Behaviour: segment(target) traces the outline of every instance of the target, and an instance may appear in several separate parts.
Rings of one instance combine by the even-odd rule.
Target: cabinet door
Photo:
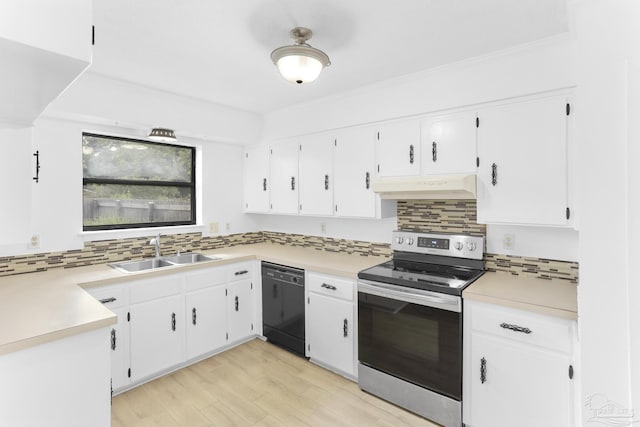
[[[0,129],[0,149],[3,153],[0,157],[0,188],[4,202],[4,208],[0,210],[0,246],[8,245],[6,252],[12,253],[12,248],[19,245],[22,251],[29,239],[31,225],[30,220],[32,187],[33,183],[32,177],[35,171],[35,159],[32,153],[32,132],[30,127],[23,129]]]
[[[185,299],[186,303],[186,355],[187,359],[192,359],[226,345],[226,289],[224,285],[220,286],[215,286],[199,291],[187,294]]]
[[[130,306],[131,315],[130,328],[132,382],[144,378],[184,361],[184,298],[181,294]]]
[[[309,355],[313,360],[336,369],[349,375],[354,375],[354,326],[353,322],[354,314],[354,307],[353,303],[310,292],[309,296],[308,311],[308,333]]]
[[[423,122],[421,135],[422,141],[422,175],[445,174],[476,173],[476,112],[468,112],[459,114],[428,119]]]
[[[299,145],[297,141],[289,141],[275,145],[271,149],[271,162],[270,166],[272,183],[271,188],[271,212],[283,214],[298,214],[298,161]]]
[[[270,189],[270,177],[269,173],[270,157],[268,146],[260,146],[246,149],[244,163],[244,194],[245,204],[244,211],[262,213],[269,211]]]
[[[333,200],[334,182],[332,158],[334,139],[328,135],[314,135],[305,138],[301,141],[299,154],[300,200],[299,212],[304,215],[331,215],[333,211]]]
[[[377,196],[371,189],[371,181],[375,175],[375,131],[371,128],[362,128],[342,131],[337,135],[334,150],[334,170],[335,182],[334,186],[335,208],[336,215],[342,217],[354,217],[373,218],[377,216]]]
[[[570,359],[566,356],[529,346],[514,344],[507,341],[478,334],[472,334],[471,345],[471,371],[464,374],[471,377],[470,413],[465,416],[465,423],[474,427],[511,427],[516,425],[523,427],[557,426],[561,427],[573,425],[572,409],[572,381],[569,377]]]
[[[415,176],[420,174],[420,122],[417,120],[397,122],[382,125],[378,129],[376,136],[377,141],[378,176],[383,177],[406,176]]]
[[[551,225],[567,225],[567,138],[568,118],[566,112],[567,99],[563,96],[510,104],[485,110],[479,113],[478,144],[479,163],[477,187],[478,222]]]
[[[113,326],[110,332],[111,363],[112,385],[114,391],[129,384],[128,370],[129,368],[129,325],[126,318],[128,310],[125,308],[111,310],[117,315],[117,324]]]
[[[227,287],[227,320],[228,342],[232,342],[243,339],[253,334],[254,310],[253,286],[250,278],[229,283]]]

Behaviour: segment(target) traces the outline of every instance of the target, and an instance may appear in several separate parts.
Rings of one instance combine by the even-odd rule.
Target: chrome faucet
[[[149,243],[150,245],[154,245],[155,249],[155,257],[158,258],[160,257],[160,233],[158,233],[156,237],[151,239]]]

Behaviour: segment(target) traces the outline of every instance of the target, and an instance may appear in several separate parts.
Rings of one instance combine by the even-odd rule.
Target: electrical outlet
[[[321,223],[320,226],[320,230],[322,234],[325,234],[326,232],[326,225],[325,223]]]
[[[231,229],[231,223],[229,222],[227,222],[225,226],[226,231],[230,231]]]
[[[213,223],[209,223],[209,233],[218,233],[218,223],[216,222],[211,222]]]
[[[515,235],[511,233],[505,233],[503,236],[503,249],[514,249],[515,243]]]
[[[38,249],[40,246],[40,235],[38,234],[33,234],[30,239],[29,244],[29,248],[34,249]]]

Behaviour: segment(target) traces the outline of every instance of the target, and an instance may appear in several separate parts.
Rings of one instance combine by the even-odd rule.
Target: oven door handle
[[[364,293],[420,305],[459,313],[462,311],[461,302],[461,298],[453,295],[443,294],[437,294],[433,292],[418,290],[400,286],[390,285],[368,281],[358,280],[358,291]]]

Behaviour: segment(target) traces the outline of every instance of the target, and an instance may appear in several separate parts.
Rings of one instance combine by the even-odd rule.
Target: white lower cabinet
[[[351,377],[355,377],[355,347],[356,343],[355,334],[356,329],[354,321],[355,316],[354,295],[355,286],[354,281],[315,273],[308,273],[307,280],[308,295],[307,296],[306,329],[307,354],[314,362]]]
[[[109,343],[111,358],[111,384],[112,390],[117,390],[131,383],[128,374],[129,366],[129,325],[127,320],[128,312],[128,294],[126,286],[122,284],[118,284],[85,289],[89,293],[117,316],[117,324],[112,326],[109,331]]]
[[[207,269],[199,270],[187,274],[185,284],[185,301],[186,359],[191,360],[222,347],[226,344],[226,289],[227,267],[216,267]]]
[[[227,288],[227,341],[230,343],[244,339],[254,334],[254,317],[255,305],[252,278],[246,278],[228,283]]]
[[[463,420],[466,426],[483,427],[521,426],[526,427],[563,427],[576,425],[576,379],[577,371],[574,359],[574,351],[576,339],[576,322],[569,320],[473,301],[465,301]]]
[[[184,295],[175,295],[168,297],[162,298],[131,306],[130,311],[131,315],[130,328],[131,350],[131,373],[132,381],[136,381],[144,378],[183,362],[185,358],[184,351],[185,326],[184,305]]]

